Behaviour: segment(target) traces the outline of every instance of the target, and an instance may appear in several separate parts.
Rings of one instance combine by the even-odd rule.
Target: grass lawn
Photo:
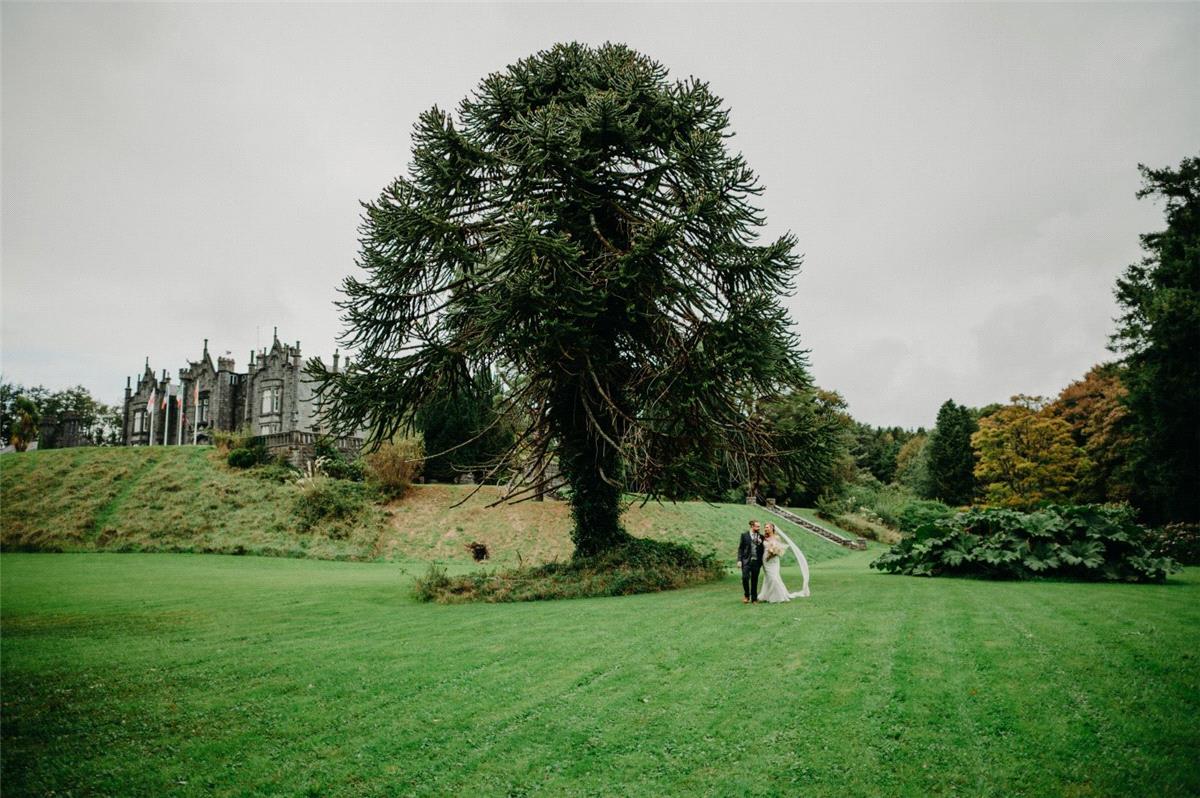
[[[1191,568],[1162,585],[1007,583],[881,575],[865,568],[878,549],[814,563],[812,598],[778,606],[742,606],[737,579],[672,593],[547,603],[447,606],[416,604],[408,595],[410,580],[425,563],[366,563],[170,554],[6,554],[0,557],[3,795],[145,796],[744,795],[774,796],[957,795],[1200,795],[1200,569]]]

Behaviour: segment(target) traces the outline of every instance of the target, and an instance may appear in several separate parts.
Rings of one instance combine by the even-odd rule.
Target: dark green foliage
[[[85,440],[92,445],[120,445],[122,438],[123,413],[121,407],[107,405],[95,399],[85,387],[80,385],[57,391],[51,391],[41,385],[29,388],[0,379],[0,445],[12,442],[15,413],[14,402],[20,397],[25,397],[36,406],[38,419],[56,419],[65,414],[73,414],[77,419]],[[53,448],[53,441],[39,443],[40,448]],[[38,437],[35,423],[33,437],[22,439],[26,443]]]
[[[767,463],[757,493],[775,499],[783,506],[811,506],[822,494],[839,492],[853,472],[849,450],[853,422],[845,411],[845,402],[837,393],[815,389],[790,392],[763,405],[762,414],[783,451],[782,457],[786,462],[782,465]]]
[[[954,509],[936,500],[923,500],[914,495],[907,487],[898,484],[884,485],[869,474],[861,474],[855,482],[846,486],[841,494],[828,494],[820,498],[816,506],[819,515],[851,531],[875,538],[879,536],[854,518],[882,525],[898,531],[911,531],[924,523],[953,515]]]
[[[897,457],[903,445],[918,433],[898,427],[875,427],[856,421],[853,426],[852,454],[859,469],[867,472],[884,484],[891,483],[896,476]]]
[[[422,433],[426,455],[422,472],[427,482],[453,482],[468,472],[475,482],[495,482],[509,475],[491,468],[513,444],[514,436],[510,425],[497,417],[497,408],[500,401],[496,384],[489,371],[483,370],[472,379],[465,390],[448,392],[420,409],[415,416],[415,425]]]
[[[357,482],[362,482],[365,477],[365,471],[361,462],[348,459],[342,451],[337,448],[333,441],[327,437],[320,437],[314,444],[314,463],[319,472],[333,479],[346,480]]]
[[[712,554],[700,554],[689,547],[673,543],[629,537],[620,545],[592,557],[575,557],[567,563],[555,563],[500,572],[477,572],[452,578],[440,567],[432,565],[426,575],[415,580],[414,593],[419,600],[443,603],[525,601],[626,595],[676,589],[719,579],[725,575],[724,565]]]
[[[231,467],[244,469],[269,463],[270,458],[264,446],[258,443],[252,443],[251,445],[232,449],[227,456],[227,462]]]
[[[959,506],[969,504],[975,493],[974,458],[970,437],[978,428],[974,414],[969,408],[957,404],[952,400],[947,400],[939,409],[936,425],[930,436],[927,460],[929,497],[952,505]]]
[[[317,478],[303,488],[295,500],[295,512],[300,530],[309,531],[319,524],[326,521],[352,520],[365,508],[373,497],[371,492],[365,485],[338,479],[329,479]]]
[[[1087,505],[1051,505],[1029,513],[1005,509],[973,509],[922,525],[870,565],[885,572],[922,576],[967,575],[1006,579],[1022,579],[1053,576],[1099,581],[1161,582],[1180,565],[1172,559],[1154,554],[1145,544],[1145,531],[1135,523],[1132,509],[1125,506]]]
[[[752,202],[762,189],[742,157],[727,151],[728,111],[700,80],[670,81],[664,67],[622,45],[558,45],[487,77],[453,114],[433,107],[417,121],[409,176],[396,179],[364,213],[359,262],[366,275],[344,281],[345,344],[359,351],[354,368],[330,373],[318,359],[308,363],[336,430],[370,429],[372,444],[390,439],[424,408],[468,388],[474,376],[495,366],[520,376],[521,382],[494,412],[525,420],[499,467],[516,473],[509,501],[571,485],[577,552],[586,557],[626,541],[619,522],[619,496],[628,486],[653,496],[704,491],[678,463],[699,454],[721,451],[746,475],[749,459],[774,457],[778,446],[751,416],[754,402],[806,382],[802,354],[782,304],[799,263],[791,234],[760,244],[757,231],[766,221]]]
[[[902,505],[896,520],[896,527],[903,532],[913,532],[920,527],[944,519],[952,517],[955,513],[954,509],[941,502],[930,500],[912,500]]]
[[[1170,557],[1184,565],[1200,565],[1200,524],[1177,522],[1158,528],[1147,530],[1146,542],[1154,556]]]
[[[300,471],[285,461],[281,462],[277,459],[250,471],[252,475],[264,480],[281,484],[292,482],[300,476]]]
[[[1145,183],[1138,197],[1154,196],[1165,200],[1166,229],[1140,237],[1147,256],[1139,263],[1130,265],[1117,281],[1115,293],[1123,312],[1109,348],[1124,355],[1126,399],[1133,421],[1134,443],[1131,460],[1132,499],[1148,522],[1200,521],[1200,259],[1200,158],[1185,158],[1177,170],[1139,167]]]

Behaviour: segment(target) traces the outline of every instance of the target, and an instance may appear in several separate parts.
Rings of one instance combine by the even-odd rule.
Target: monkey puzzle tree
[[[421,115],[414,129],[411,168],[365,207],[359,264],[366,274],[343,281],[344,342],[358,351],[355,368],[333,374],[317,359],[308,362],[335,430],[369,427],[371,443],[386,439],[445,391],[470,392],[474,375],[497,363],[523,377],[496,412],[518,411],[528,420],[502,461],[519,476],[502,498],[513,501],[562,485],[570,485],[577,556],[595,555],[628,541],[618,519],[629,473],[637,473],[637,487],[654,497],[692,472],[675,466],[697,452],[719,451],[738,463],[775,451],[763,424],[754,421],[754,403],[806,382],[803,354],[780,302],[799,263],[791,234],[760,244],[757,231],[766,221],[751,200],[762,190],[742,156],[728,152],[728,112],[703,81],[669,81],[665,67],[624,46],[566,44],[534,55],[486,78],[453,115],[435,107]]]

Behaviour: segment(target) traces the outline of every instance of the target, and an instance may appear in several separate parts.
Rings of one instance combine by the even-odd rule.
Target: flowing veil
[[[803,582],[801,591],[795,592],[789,592],[789,598],[810,597],[809,584],[809,570],[807,560],[801,551],[791,539],[780,529],[778,525],[775,525],[775,531],[788,546],[798,561],[801,570]]]

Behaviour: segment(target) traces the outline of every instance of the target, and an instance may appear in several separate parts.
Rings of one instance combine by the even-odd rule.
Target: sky
[[[1116,276],[1141,257],[1138,235],[1163,227],[1161,205],[1137,198],[1139,162],[1161,168],[1198,154],[1200,130],[1200,5],[782,5],[20,4],[0,5],[2,105],[0,176],[0,371],[6,381],[58,389],[81,383],[103,402],[118,402],[145,362],[172,373],[199,356],[205,337],[214,356],[229,350],[242,370],[251,351],[279,338],[329,360],[343,325],[334,304],[342,278],[354,271],[361,208],[409,164],[411,126],[433,104],[452,109],[488,74],[560,41],[623,42],[665,64],[673,78],[704,78],[731,109],[732,140],[765,185],[766,238],[794,231],[805,259],[788,306],[818,384],[842,393],[856,419],[879,425],[930,426],[946,398],[977,407],[1018,394],[1053,395],[1102,360],[1118,309],[1111,294]]]

